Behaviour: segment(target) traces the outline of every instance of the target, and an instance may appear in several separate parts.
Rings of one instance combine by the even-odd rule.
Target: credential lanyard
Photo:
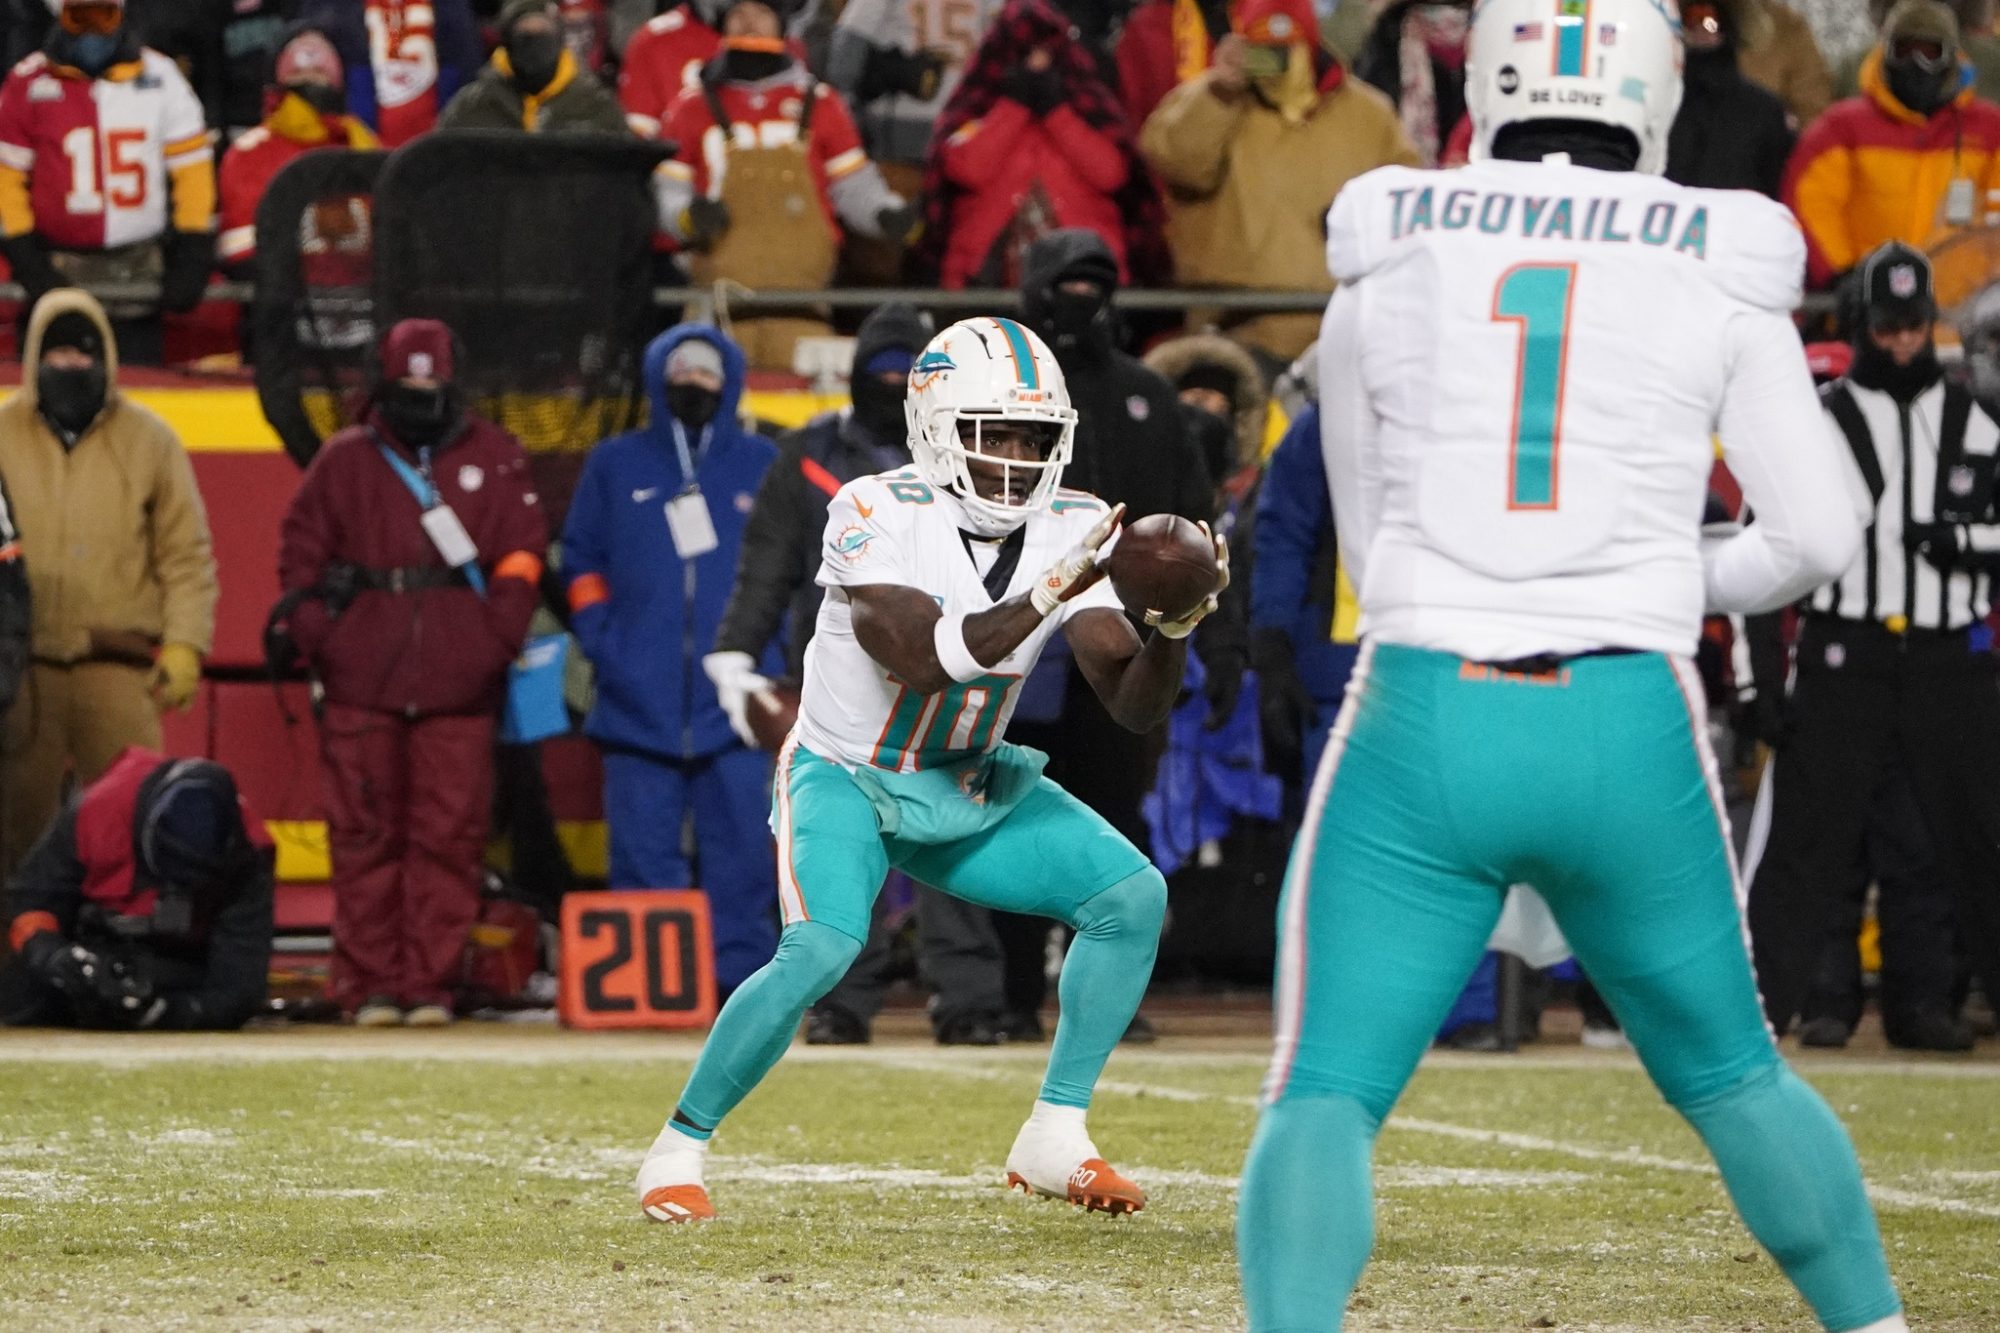
[[[670,418],[673,438],[683,479],[681,494],[695,493],[700,490],[694,457],[690,450],[683,425],[678,418]],[[710,426],[703,425],[701,444],[704,453],[708,441]]]
[[[429,449],[418,451],[425,468],[421,471],[398,454],[384,441],[376,439],[378,450],[425,512],[444,504],[428,472]],[[485,591],[485,579],[474,559],[458,566],[475,592],[483,598]]]

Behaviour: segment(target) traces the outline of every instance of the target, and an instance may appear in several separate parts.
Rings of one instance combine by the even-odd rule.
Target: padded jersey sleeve
[[[1731,319],[1724,332],[1727,378],[1719,431],[1727,464],[1740,484],[1755,520],[1736,536],[1703,545],[1704,582],[1710,612],[1755,613],[1779,608],[1843,573],[1858,551],[1871,504],[1850,453],[1819,406],[1798,336],[1787,314],[1745,310]]]
[[[845,484],[830,501],[822,545],[817,583],[824,588],[840,588],[885,584],[916,585],[909,561],[909,515],[915,505],[932,503],[929,489],[912,482],[907,497],[895,493],[898,483],[868,476]]]
[[[1715,286],[1729,299],[1762,311],[1791,314],[1802,302],[1806,259],[1805,239],[1796,218],[1787,208],[1767,198],[1747,191],[1700,191],[1701,202],[1709,211],[1710,275]]]

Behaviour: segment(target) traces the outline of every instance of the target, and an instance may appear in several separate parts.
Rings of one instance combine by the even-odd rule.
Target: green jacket
[[[572,55],[565,51],[555,76],[540,94],[524,97],[514,84],[505,51],[497,51],[478,77],[455,95],[439,119],[439,129],[521,129],[533,132],[584,132],[629,133],[624,113],[615,96],[591,74],[578,68]]]

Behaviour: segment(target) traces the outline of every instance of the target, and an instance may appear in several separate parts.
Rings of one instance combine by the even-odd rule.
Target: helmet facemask
[[[911,416],[913,453],[931,483],[953,495],[974,527],[983,534],[997,536],[1011,532],[1050,502],[1072,453],[1076,414],[1072,408],[1053,405],[983,409],[942,407],[925,420]]]

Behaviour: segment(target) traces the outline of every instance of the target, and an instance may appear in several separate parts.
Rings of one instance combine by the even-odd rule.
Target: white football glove
[[[755,670],[756,662],[752,655],[737,650],[706,654],[702,660],[703,670],[711,681],[732,729],[747,746],[756,747],[757,741],[748,723],[747,710],[751,695],[769,687],[770,681]]]
[[[1102,550],[1117,530],[1126,507],[1121,503],[1113,507],[1089,532],[1080,543],[1055,562],[1038,580],[1030,595],[1031,604],[1046,618],[1059,605],[1084,591],[1097,580],[1093,576],[1104,558]]]
[[[1204,618],[1218,609],[1220,593],[1228,587],[1230,582],[1229,554],[1225,537],[1214,534],[1207,522],[1199,522],[1198,526],[1214,543],[1219,579],[1214,592],[1182,617],[1172,620],[1164,619],[1164,613],[1156,610],[1148,610],[1143,620],[1147,625],[1155,627],[1159,633],[1171,639],[1180,639],[1190,635]]]

